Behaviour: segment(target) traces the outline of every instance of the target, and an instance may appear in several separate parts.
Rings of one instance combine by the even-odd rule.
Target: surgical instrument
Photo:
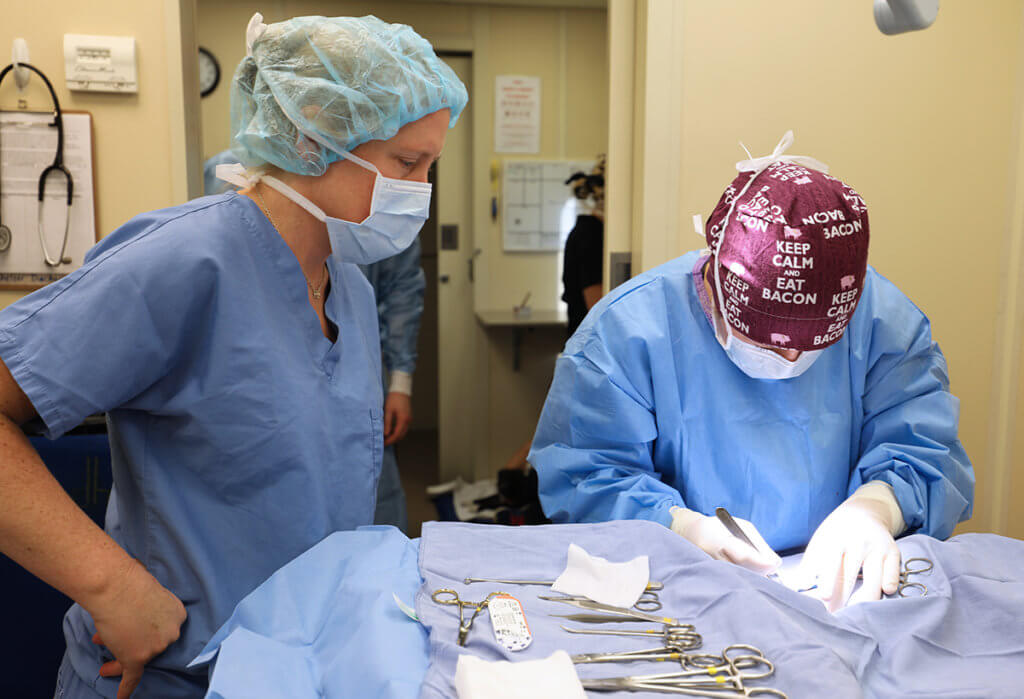
[[[666,625],[660,630],[656,629],[638,630],[616,630],[578,629],[561,625],[562,629],[570,633],[588,635],[638,636],[645,637],[660,637],[665,644],[665,647],[678,651],[694,650],[702,645],[702,638],[693,625]]]
[[[662,662],[672,660],[678,660],[684,668],[688,667],[693,668],[714,667],[722,663],[722,658],[709,654],[690,654],[670,646],[658,648],[623,652],[599,653],[589,653],[573,655],[571,659],[574,664],[627,662],[645,661],[650,662]]]
[[[434,602],[443,605],[454,605],[458,607],[459,615],[459,621],[457,645],[465,647],[466,639],[476,617],[489,603],[492,598],[507,593],[501,592],[493,592],[480,602],[469,602],[461,600],[458,594],[454,589],[442,588],[433,592],[431,597]],[[467,606],[475,609],[468,621],[464,621],[464,610]]]
[[[923,574],[931,571],[934,567],[933,563],[930,559],[923,557],[913,557],[903,561],[903,568],[899,572],[897,589],[896,594],[900,597],[909,597],[926,596],[928,589],[925,584],[918,582],[910,581],[909,576],[914,575]],[[908,595],[904,593],[908,588],[912,588],[920,590],[920,595]],[[805,592],[810,590],[817,589],[817,584],[797,591],[799,592]],[[863,574],[859,573],[857,577],[859,581],[863,579]],[[922,565],[910,565],[919,561]]]
[[[641,611],[616,607],[595,602],[586,598],[570,596],[560,597],[538,595],[538,599],[566,603],[590,611],[601,612],[639,620],[672,625],[683,625],[678,619],[663,616],[659,616]]]
[[[649,612],[657,611],[662,607],[656,591],[662,590],[664,586],[662,582],[649,582],[638,600],[633,606],[639,610]],[[466,577],[463,584],[470,584],[478,582],[484,582],[500,584],[535,585],[553,586],[554,580],[525,580],[482,578]]]
[[[669,673],[597,679],[581,679],[584,689],[595,691],[647,691],[694,696],[715,697],[748,697],[760,695],[769,695],[788,699],[786,694],[776,689],[765,687],[749,687],[746,682],[768,678],[774,674],[774,665],[757,650],[757,654],[730,655],[728,651],[733,648],[744,650],[745,646],[731,646],[722,652],[722,663],[714,666]]]
[[[526,580],[504,579],[484,578],[466,577],[463,582],[468,585],[473,583],[484,582],[499,584],[534,585],[540,585],[549,586],[553,585],[555,581],[551,580]],[[664,585],[660,582],[650,581],[645,588],[645,592],[654,592],[663,590]]]
[[[735,656],[735,665],[738,670],[763,665],[764,655],[758,648],[745,644],[734,644],[725,648],[720,655],[707,653],[693,654],[682,652],[672,646],[650,649],[630,651],[589,653],[570,656],[574,664],[597,663],[649,661],[660,662],[668,660],[679,660],[683,668],[708,668],[728,665],[730,657]]]
[[[930,572],[934,567],[933,563],[930,559],[923,557],[912,557],[904,561],[904,567],[899,574],[897,592],[900,597],[907,597],[904,591],[908,588],[915,588],[920,590],[921,594],[916,596],[927,596],[928,587],[922,583],[909,581],[909,576]],[[918,565],[912,566],[911,563],[919,562],[923,565]]]

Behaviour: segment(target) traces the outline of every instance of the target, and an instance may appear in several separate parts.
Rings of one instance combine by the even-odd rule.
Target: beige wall
[[[1020,353],[1011,337],[996,336],[997,327],[1009,322],[1002,296],[1022,290],[1008,285],[1008,239],[1020,235],[1020,218],[1010,217],[1021,194],[1016,134],[1020,126],[1022,5],[1018,0],[943,4],[936,24],[926,31],[892,37],[883,36],[874,26],[869,3],[781,0],[771,3],[743,0],[724,2],[641,0],[636,14],[659,12],[677,17],[683,30],[662,62],[683,67],[680,79],[651,82],[651,75],[666,75],[662,67],[647,67],[647,109],[660,91],[682,94],[680,149],[664,156],[682,163],[677,211],[654,213],[680,222],[664,255],[648,254],[666,249],[650,210],[645,210],[644,269],[701,244],[688,224],[692,213],[707,215],[734,174],[733,162],[744,157],[736,142],[742,139],[755,155],[768,154],[787,128],[795,131],[794,153],[812,155],[832,166],[832,172],[858,189],[869,205],[872,225],[871,263],[904,290],[931,318],[934,335],[948,359],[954,392],[962,401],[960,434],[977,470],[978,487],[975,517],[964,529],[994,530],[992,505],[1006,464],[995,463],[995,440],[990,427],[1000,410],[996,397],[1000,383],[1012,378],[994,366],[1000,352]],[[1017,410],[1012,435],[1024,432],[1024,414]],[[1018,513],[1024,505],[1020,496],[1008,509]],[[1020,447],[1010,455],[1019,464]],[[646,162],[647,173],[658,169]]]
[[[1014,538],[1024,539],[1024,425],[1020,424],[1024,421],[1024,368],[1024,344],[1022,344],[1016,362],[1018,369],[1018,379],[1016,391],[1015,411],[1014,415],[1017,427],[1013,434],[1014,438],[1011,451],[1011,459],[1012,469],[1009,492],[1008,525],[1003,533]]]
[[[542,83],[542,126],[540,158],[590,158],[608,148],[608,85],[606,12],[602,10],[561,10],[534,8],[491,8],[481,22],[487,47],[485,56],[473,56],[486,75],[475,82],[474,99],[480,133],[477,142],[483,152],[474,155],[478,170],[499,156],[493,153],[494,76],[505,74],[539,75]],[[513,371],[513,331],[506,329],[489,330],[488,438],[476,461],[477,475],[483,477],[502,465],[524,440],[531,439],[553,374],[555,357],[566,341],[564,326],[540,328],[524,333],[521,371]],[[488,237],[476,241],[483,251],[475,294],[477,309],[508,309],[519,303],[528,289],[532,294],[531,304],[535,309],[554,309],[561,294],[560,265],[561,253],[502,253],[501,226],[490,220],[485,199],[478,194],[475,202],[477,229]]]
[[[31,63],[45,73],[53,84],[64,111],[83,110],[92,113],[98,231],[101,237],[140,212],[179,203],[187,199],[187,172],[184,167],[186,134],[181,121],[186,107],[182,95],[181,53],[182,37],[191,41],[191,0],[150,0],[146,1],[110,0],[101,4],[54,0],[42,6],[31,2],[5,2],[0,23],[0,48],[4,53],[4,66],[14,37],[23,37],[28,43]],[[136,38],[139,91],[135,96],[70,91],[64,86],[63,35],[67,33],[132,36]],[[28,96],[29,109],[50,110],[50,99],[37,77],[33,77]],[[0,109],[14,109],[19,96],[10,76],[0,87]],[[0,293],[0,306],[6,306],[24,293],[4,291]]]

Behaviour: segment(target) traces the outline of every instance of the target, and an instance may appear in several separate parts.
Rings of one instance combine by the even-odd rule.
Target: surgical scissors
[[[702,644],[702,638],[693,625],[685,624],[683,625],[666,625],[660,630],[655,629],[641,630],[602,630],[578,629],[561,625],[561,629],[574,634],[597,635],[660,637],[667,648],[677,651],[687,651],[699,648]]]
[[[431,597],[434,602],[443,605],[454,605],[458,607],[459,615],[459,625],[457,641],[457,645],[465,646],[466,639],[476,617],[483,609],[487,607],[492,598],[506,593],[498,591],[488,594],[486,598],[480,602],[469,602],[461,600],[458,594],[454,589],[442,588],[433,592]],[[464,611],[465,607],[473,607],[474,611],[468,622],[464,620]]]
[[[926,596],[928,591],[927,586],[922,583],[909,581],[909,576],[930,572],[934,566],[932,561],[924,557],[914,557],[905,560],[903,570],[899,573],[897,592],[900,597],[907,597],[904,591],[908,588],[915,588],[921,590],[920,596]],[[919,561],[923,565],[913,566],[911,564]]]
[[[590,611],[598,611],[644,621],[673,625],[682,625],[679,620],[669,617],[659,616],[642,611],[611,606],[595,602],[584,597],[572,596],[564,596],[560,597],[539,595],[538,599],[566,603]]]
[[[648,583],[640,597],[634,606],[638,610],[651,612],[659,610],[662,606],[656,592],[663,589],[664,585],[660,582],[653,581]],[[478,582],[486,582],[500,584],[535,585],[552,586],[555,581],[551,580],[502,579],[466,577],[463,582],[467,585]]]
[[[774,665],[757,649],[741,643],[725,648],[716,665],[669,673],[595,679],[581,679],[584,689],[595,691],[646,691],[708,697],[748,697],[760,695],[769,695],[788,699],[786,694],[776,689],[765,687],[748,687],[746,682],[768,678],[774,674]],[[732,655],[730,651],[749,651],[754,652]]]

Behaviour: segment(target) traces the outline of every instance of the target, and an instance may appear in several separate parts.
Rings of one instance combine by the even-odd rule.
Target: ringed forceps
[[[719,655],[707,653],[693,654],[684,653],[671,647],[667,647],[632,651],[589,653],[570,656],[574,664],[649,661],[661,662],[668,660],[678,660],[683,668],[699,669],[718,668],[729,663],[730,659],[735,660],[737,669],[745,669],[763,664],[764,656],[760,649],[746,644],[734,644],[725,648]]]
[[[470,602],[461,600],[457,592],[449,588],[440,588],[432,593],[431,597],[434,602],[443,605],[454,605],[458,607],[459,619],[457,645],[465,647],[466,639],[475,619],[483,609],[487,607],[492,598],[507,593],[501,592],[492,592],[483,600],[479,602]],[[464,618],[464,610],[467,606],[475,609],[467,622]]]
[[[656,593],[664,588],[663,582],[650,581],[634,606],[638,610],[651,612],[659,610],[662,606]],[[535,585],[552,586],[555,581],[549,580],[503,579],[489,578],[467,577],[463,582],[468,585],[473,583],[484,582],[499,584]]]
[[[595,691],[645,691],[707,697],[745,697],[768,695],[788,699],[786,694],[773,688],[748,686],[746,682],[768,678],[774,674],[774,665],[757,649],[742,644],[726,648],[718,659],[722,662],[712,666],[661,674],[593,679],[580,679],[584,689]],[[743,651],[757,651],[744,654],[731,654],[730,650]]]
[[[680,625],[666,625],[662,629],[636,630],[596,630],[571,628],[561,624],[561,628],[569,633],[591,635],[637,636],[648,637],[660,637],[664,644],[665,648],[676,652],[693,650],[702,646],[702,638],[693,625],[686,624]]]
[[[899,573],[897,593],[900,597],[907,597],[905,590],[909,588],[919,589],[922,593],[918,596],[926,596],[928,590],[926,585],[922,583],[908,580],[910,576],[929,572],[933,569],[934,565],[930,559],[922,557],[915,557],[904,560],[903,568]],[[919,563],[919,565],[911,565],[915,563]]]

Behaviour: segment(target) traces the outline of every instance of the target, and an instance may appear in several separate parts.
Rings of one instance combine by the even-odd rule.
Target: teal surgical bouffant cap
[[[340,159],[339,151],[347,152],[368,141],[390,139],[403,126],[442,109],[450,109],[450,127],[454,125],[468,101],[468,91],[452,69],[437,56],[430,44],[407,25],[386,23],[375,17],[299,17],[266,26],[258,12],[250,21],[246,36],[248,55],[240,62],[233,80],[231,96],[232,151],[246,166],[257,167],[268,163],[297,174],[321,175],[330,163]]]

